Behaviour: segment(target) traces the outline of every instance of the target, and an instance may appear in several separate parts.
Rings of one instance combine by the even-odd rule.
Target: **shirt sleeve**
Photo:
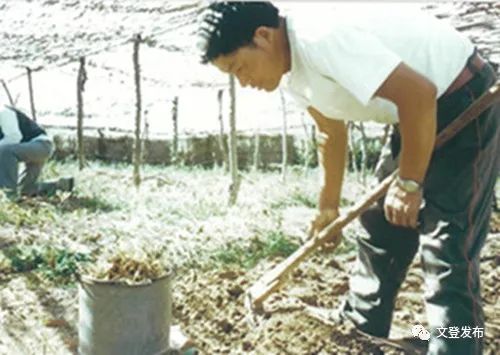
[[[349,92],[363,105],[366,106],[377,90],[402,60],[399,56],[382,43],[377,37],[372,34],[357,28],[342,26],[334,26],[333,30],[311,42],[307,45],[306,52],[311,65],[319,71],[321,75],[327,76],[335,81]]]
[[[21,142],[22,138],[22,134],[20,130],[18,120],[15,112],[6,108],[0,111],[0,128],[3,134],[3,138],[0,141],[0,145],[13,144]]]

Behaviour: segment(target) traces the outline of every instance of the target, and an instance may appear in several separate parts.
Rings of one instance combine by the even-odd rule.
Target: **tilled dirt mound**
[[[272,296],[266,303],[264,313],[256,317],[257,326],[250,326],[247,317],[251,315],[244,307],[245,291],[264,270],[242,271],[244,270],[194,272],[190,275],[186,275],[176,283],[174,315],[203,354],[234,354],[243,353],[274,354],[283,353],[298,354],[369,353],[377,351],[377,347],[356,333],[346,324],[334,328],[325,321],[318,320],[307,311],[308,306],[332,308],[339,304],[339,296],[348,289],[346,273],[334,257],[323,255],[305,263],[292,274],[289,288]],[[260,265],[269,269],[272,264]]]
[[[318,316],[321,310],[336,308],[348,291],[348,275],[354,263],[354,254],[334,256],[322,251],[302,264],[293,273],[286,287],[281,291],[273,295],[266,301],[264,314],[256,318],[258,325],[254,327],[250,326],[247,318],[250,314],[244,307],[245,290],[261,275],[279,261],[263,264],[252,270],[246,271],[241,269],[194,271],[179,276],[174,289],[174,317],[202,354],[375,354],[381,349],[386,354],[400,354],[407,353],[395,344],[377,344],[346,325],[340,325],[329,318],[327,310]],[[497,354],[500,349],[498,340],[500,336],[500,310],[497,301],[497,286],[500,279],[497,252],[500,247],[500,239],[491,234],[483,253],[481,268],[484,308],[486,315],[485,354]],[[399,337],[411,337],[411,327],[418,322],[426,327],[424,303],[422,299],[423,279],[418,255],[407,276],[397,300],[393,323],[393,328],[399,329]]]

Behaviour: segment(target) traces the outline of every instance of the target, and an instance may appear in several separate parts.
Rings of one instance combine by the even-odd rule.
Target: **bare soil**
[[[257,318],[259,325],[255,327],[250,326],[246,317],[253,315],[244,308],[244,291],[266,270],[279,261],[262,263],[258,268],[247,271],[237,268],[222,270],[191,271],[179,276],[175,288],[175,317],[203,354],[371,354],[380,349],[387,354],[401,354],[408,353],[397,346],[388,344],[379,346],[348,326],[332,323],[327,314],[318,317],[310,311],[331,310],[339,305],[348,292],[348,275],[353,266],[354,255],[332,255],[322,251],[295,270],[286,287],[266,301],[264,314]],[[498,235],[491,235],[484,249],[481,265],[482,292],[486,317],[485,354],[497,354],[500,349],[500,308],[498,302],[498,284],[500,280],[499,257],[500,240]],[[424,303],[422,298],[423,290],[422,269],[417,255],[398,296],[393,323],[399,332],[396,337],[411,337],[411,326],[418,323],[426,325]]]

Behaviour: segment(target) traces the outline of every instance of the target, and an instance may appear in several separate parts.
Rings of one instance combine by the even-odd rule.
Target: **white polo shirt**
[[[474,50],[473,44],[450,25],[418,10],[409,11],[390,4],[371,6],[347,7],[338,9],[310,6],[307,12],[290,13],[286,16],[287,30],[291,53],[291,69],[288,75],[287,90],[304,107],[312,106],[328,118],[350,121],[377,121],[383,123],[398,123],[397,106],[386,99],[374,97],[375,93],[399,63],[403,62],[436,84],[438,97],[443,94],[465,66],[467,60]]]

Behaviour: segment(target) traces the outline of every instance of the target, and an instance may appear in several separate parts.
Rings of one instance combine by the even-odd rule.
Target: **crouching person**
[[[74,183],[73,178],[62,178],[55,181],[41,183],[37,181],[45,163],[49,159],[52,154],[54,149],[53,142],[42,128],[35,122],[22,112],[14,108],[7,106],[0,110],[0,189],[4,190],[8,196],[14,197],[19,193],[24,196],[50,195],[54,194],[57,190],[66,191],[72,191]],[[25,169],[21,175],[19,175],[19,162],[25,163]]]

